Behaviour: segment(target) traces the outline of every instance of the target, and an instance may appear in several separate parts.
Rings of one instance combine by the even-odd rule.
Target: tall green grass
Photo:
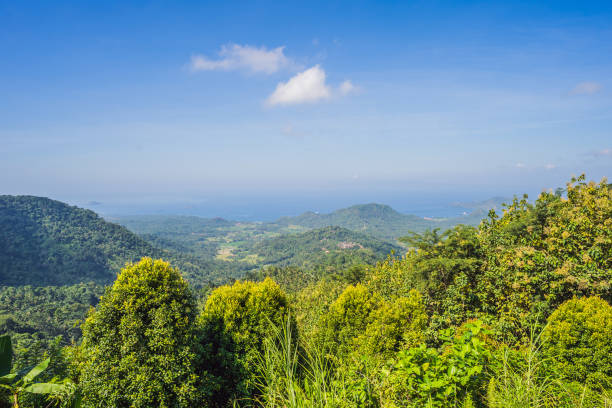
[[[257,368],[259,373],[257,386],[261,394],[253,400],[247,402],[243,401],[240,406],[279,408],[324,408],[373,407],[378,406],[360,400],[364,398],[356,393],[353,382],[348,379],[345,374],[335,369],[323,351],[308,342],[297,343],[289,318],[285,325],[279,328],[272,328],[273,334],[264,340],[264,352],[260,357]]]
[[[385,395],[385,384],[371,379],[382,376],[365,369],[348,372],[333,365],[325,352],[308,342],[297,342],[289,318],[283,327],[272,327],[272,335],[264,340],[264,351],[257,362],[259,396],[251,400],[235,402],[234,407],[301,408],[405,407],[418,408],[409,401],[392,404],[380,396]],[[491,370],[486,402],[488,408],[612,408],[612,394],[608,391],[594,391],[582,385],[563,382],[557,374],[550,369],[550,365],[541,352],[542,345],[539,336],[532,336],[532,341],[519,351],[508,348],[499,349],[498,364]],[[467,400],[464,406],[472,407]]]
[[[541,350],[542,346],[540,335],[534,337],[532,332],[531,340],[528,345],[518,352],[507,348],[500,350],[500,363],[489,382],[487,393],[487,404],[489,408],[612,408],[612,395],[604,390],[598,392],[590,389],[583,385],[564,382],[559,374],[552,370],[547,358],[543,357]]]

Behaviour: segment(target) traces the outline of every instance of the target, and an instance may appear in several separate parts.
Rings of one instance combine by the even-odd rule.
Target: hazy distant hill
[[[139,215],[137,216],[127,216],[107,217],[108,221],[116,222],[126,227],[130,230],[138,234],[155,234],[161,231],[167,234],[174,234],[178,235],[183,234],[198,233],[207,230],[223,227],[227,227],[236,223],[221,218],[205,218],[194,216],[149,215]]]
[[[61,285],[92,281],[111,284],[119,270],[127,262],[137,260],[144,256],[148,256],[170,260],[197,286],[211,280],[225,280],[229,276],[238,274],[234,267],[222,262],[208,261],[156,248],[124,227],[106,221],[93,212],[46,198],[30,196],[0,196],[0,285]]]
[[[392,241],[413,231],[419,232],[427,229],[440,228],[447,228],[453,225],[460,223],[463,218],[433,220],[411,215],[401,214],[385,204],[368,204],[356,205],[326,214],[320,214],[312,212],[308,212],[296,217],[282,217],[276,222],[282,225],[296,225],[311,228],[320,228],[326,226],[340,226],[355,231],[366,233],[385,240]],[[474,223],[471,219],[465,218],[466,223]]]
[[[339,267],[360,263],[374,263],[385,258],[393,251],[397,252],[402,251],[400,247],[382,241],[365,234],[353,231],[341,227],[333,226],[313,230],[297,234],[284,235],[259,242],[251,248],[250,252],[257,255],[263,265],[287,266],[292,265],[307,268],[319,265],[327,265]]]

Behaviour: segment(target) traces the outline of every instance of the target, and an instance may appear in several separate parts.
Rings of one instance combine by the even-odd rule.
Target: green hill
[[[372,235],[378,238],[393,241],[411,231],[421,231],[442,226],[443,221],[427,220],[417,216],[401,214],[385,204],[368,204],[356,205],[326,214],[320,214],[312,212],[307,212],[299,216],[280,218],[277,223],[283,225],[296,225],[311,228],[319,228],[327,226],[338,226]]]
[[[397,252],[402,251],[400,247],[382,241],[365,234],[349,230],[341,227],[331,226],[296,234],[284,235],[259,242],[249,249],[250,254],[255,254],[263,266],[271,265],[278,266],[298,266],[304,268],[312,268],[319,266],[343,267],[363,263],[371,264],[384,259],[393,251]]]
[[[0,196],[0,285],[65,285],[91,281],[105,284],[113,281],[118,271],[125,263],[138,260],[144,256],[171,260],[194,285],[198,286],[209,281],[225,281],[230,276],[237,276],[241,271],[234,265],[218,261],[206,260],[172,251],[158,249],[124,227],[106,221],[94,212],[46,198],[30,196],[5,196]]]
[[[337,210],[328,214],[321,214],[313,212],[307,212],[301,215],[293,217],[283,217],[275,222],[285,227],[294,226],[309,228],[321,228],[327,226],[340,226],[354,231],[358,231],[391,242],[396,242],[397,238],[404,236],[411,232],[421,232],[437,228],[445,230],[459,224],[471,225],[475,226],[485,217],[490,209],[495,208],[499,209],[502,202],[512,201],[507,199],[497,197],[486,201],[464,204],[458,203],[454,205],[470,210],[469,214],[462,216],[447,218],[425,218],[414,215],[402,214],[387,205],[373,203],[356,205],[346,208]]]

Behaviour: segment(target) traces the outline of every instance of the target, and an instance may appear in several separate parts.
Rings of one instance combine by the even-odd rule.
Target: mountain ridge
[[[220,281],[236,275],[240,272],[237,266],[214,260],[205,260],[156,247],[123,226],[107,221],[93,211],[81,208],[48,198],[26,195],[19,196],[1,195],[0,200],[0,280],[0,285],[56,285],[77,284],[83,282],[111,283],[116,277],[117,272],[128,262],[134,262],[146,256],[167,259],[180,268],[184,276],[197,287],[209,281]]]

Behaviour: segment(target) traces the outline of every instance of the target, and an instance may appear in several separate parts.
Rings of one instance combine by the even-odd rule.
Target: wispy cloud
[[[274,92],[270,95],[266,101],[268,105],[288,105],[306,103],[313,103],[330,99],[334,95],[345,96],[356,92],[359,89],[351,81],[347,80],[341,83],[337,88],[333,88],[326,83],[326,72],[318,65],[297,74],[286,82],[282,82],[278,84]]]
[[[552,170],[558,167],[557,166],[557,165],[549,163],[550,164],[547,164],[543,167],[547,170]]]
[[[524,163],[520,162],[519,162],[515,164],[515,167],[518,168],[524,168],[527,166]]]
[[[571,95],[589,95],[594,94],[598,92],[602,89],[602,84],[597,82],[588,81],[586,82],[582,82],[577,84],[570,92]]]
[[[612,149],[610,148],[606,148],[601,150],[593,152],[593,156],[598,157],[612,156]]]
[[[340,84],[339,89],[340,94],[345,95],[351,94],[356,92],[358,91],[358,87],[356,87],[350,80],[346,80]]]
[[[196,55],[192,56],[189,67],[192,71],[231,70],[245,70],[256,73],[272,74],[282,69],[294,66],[293,61],[284,55],[284,47],[279,47],[272,49],[268,49],[264,46],[259,48],[247,45],[230,44],[222,46],[218,54],[220,58],[216,59],[212,59],[203,55]]]

